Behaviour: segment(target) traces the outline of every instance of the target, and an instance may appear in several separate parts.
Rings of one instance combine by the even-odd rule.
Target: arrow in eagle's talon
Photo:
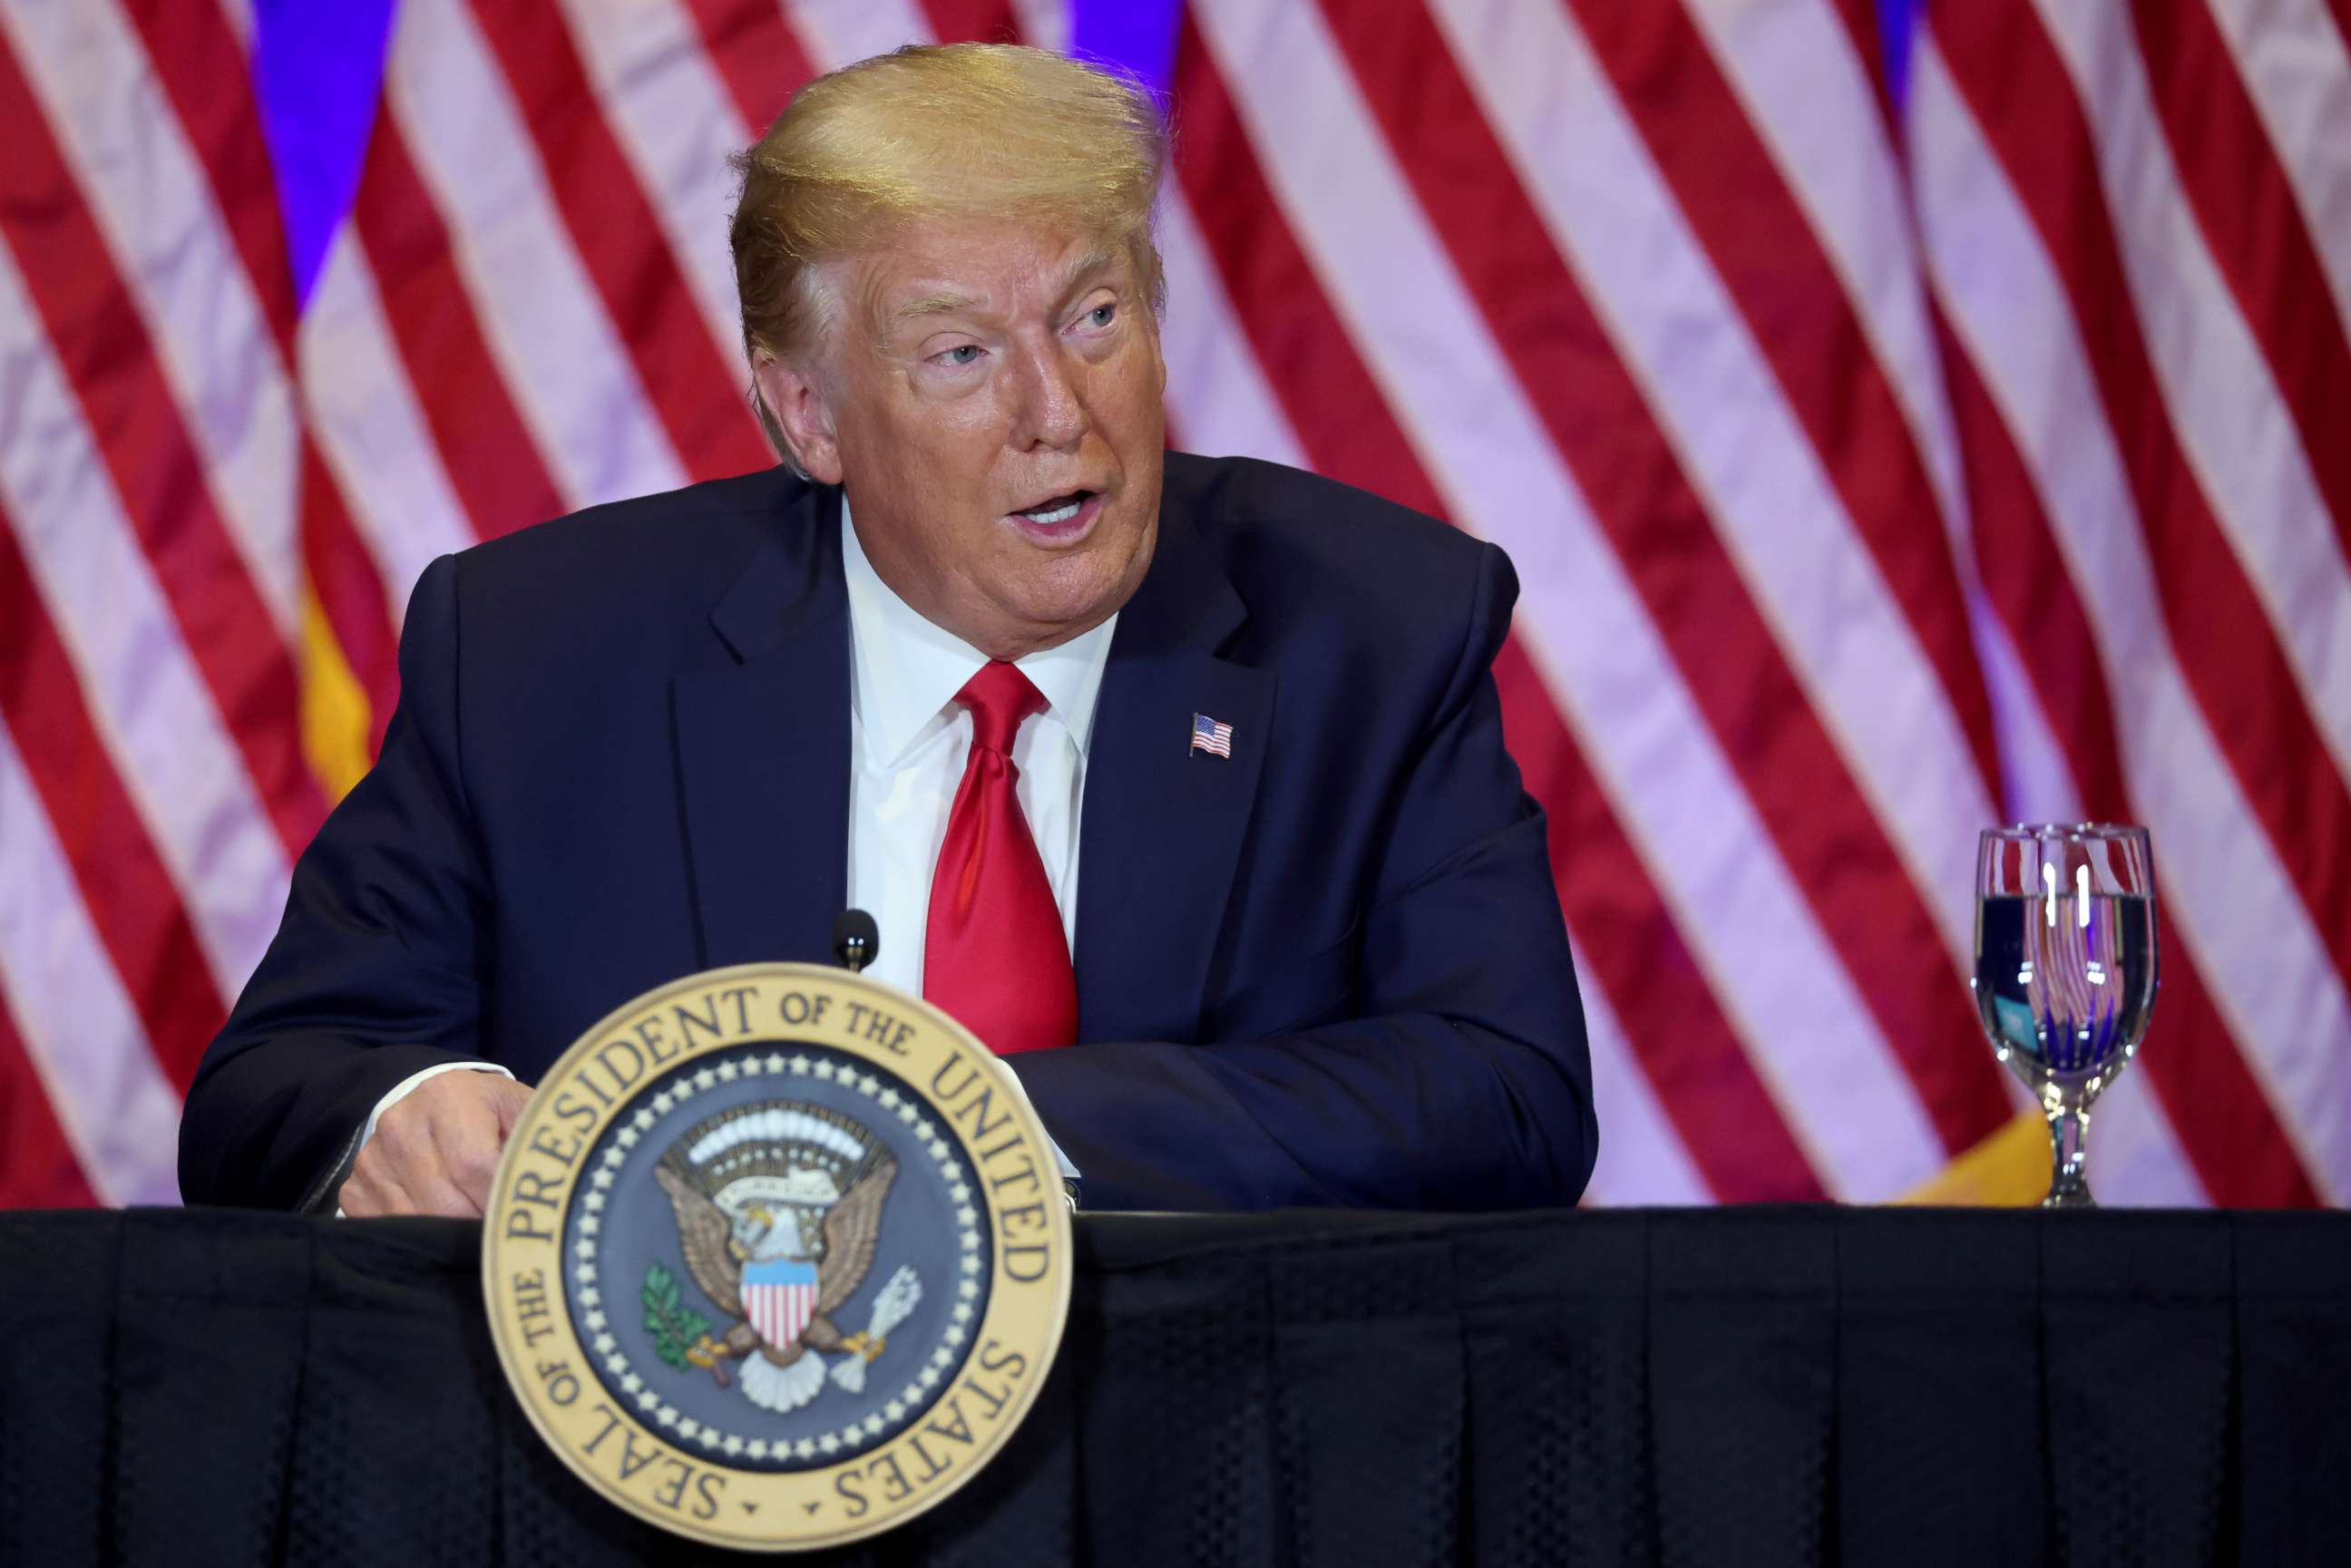
[[[699,1337],[696,1343],[685,1350],[685,1357],[690,1364],[707,1368],[711,1373],[717,1385],[724,1389],[732,1385],[723,1364],[722,1350],[706,1333]]]

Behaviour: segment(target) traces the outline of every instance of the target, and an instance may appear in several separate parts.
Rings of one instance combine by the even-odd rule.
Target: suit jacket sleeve
[[[1517,583],[1505,556],[1488,546],[1458,660],[1407,769],[1368,907],[1339,949],[1304,955],[1253,992],[1211,1010],[1203,1042],[1102,1042],[1008,1058],[1049,1127],[1082,1173],[1086,1206],[1116,1208],[1250,1208],[1337,1206],[1458,1210],[1573,1204],[1588,1178],[1598,1144],[1583,1019],[1540,810],[1526,795],[1505,745],[1492,663],[1507,632]],[[1253,1038],[1220,1038],[1217,1017],[1282,1016],[1303,1009],[1299,1027]]]
[[[205,1053],[188,1094],[181,1133],[180,1179],[187,1201],[291,1207],[331,1197],[327,1182],[351,1153],[371,1109],[392,1087],[426,1066],[475,1059],[487,927],[487,881],[458,770],[455,560],[444,557],[425,571],[413,595],[401,642],[402,695],[388,727],[378,763],[334,811],[296,865],[282,925],[222,1031]]]

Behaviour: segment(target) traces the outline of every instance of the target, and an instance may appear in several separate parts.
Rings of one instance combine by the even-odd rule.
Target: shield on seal
[[[768,1344],[781,1349],[794,1343],[813,1314],[818,1296],[818,1270],[812,1262],[803,1260],[776,1260],[747,1263],[741,1277],[741,1299],[745,1312],[756,1332]]]

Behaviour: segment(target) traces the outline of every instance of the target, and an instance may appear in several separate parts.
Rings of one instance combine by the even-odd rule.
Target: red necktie
[[[1077,1014],[1074,977],[1063,923],[1016,792],[1017,771],[1009,751],[1022,720],[1046,706],[1042,695],[1013,664],[998,661],[984,665],[955,698],[973,716],[974,730],[967,768],[954,800],[932,885],[925,959],[924,995],[962,1022],[998,1054],[1070,1045],[1075,1039]]]

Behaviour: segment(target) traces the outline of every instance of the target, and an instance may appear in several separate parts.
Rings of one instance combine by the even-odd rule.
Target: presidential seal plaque
[[[1050,1144],[1011,1076],[967,1030],[923,1001],[841,970],[780,963],[708,971],[667,985],[611,1013],[581,1037],[546,1075],[508,1139],[485,1220],[483,1286],[504,1372],[538,1431],[572,1469],[619,1506],[663,1528],[714,1545],[790,1552],[872,1536],[937,1504],[989,1461],[1029,1407],[1059,1346],[1070,1291],[1071,1224]]]

